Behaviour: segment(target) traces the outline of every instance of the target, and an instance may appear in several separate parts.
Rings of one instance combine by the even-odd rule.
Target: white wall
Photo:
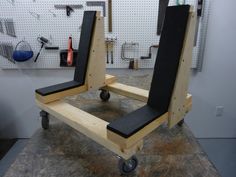
[[[236,1],[232,0],[223,1],[219,0],[212,0],[208,28],[205,53],[204,59],[203,70],[201,73],[193,73],[190,86],[190,91],[193,95],[193,109],[186,120],[194,133],[198,137],[236,137],[236,113],[235,115],[236,106],[235,102],[236,98],[236,25],[235,13]],[[224,112],[222,117],[215,117],[216,106],[224,106]]]
[[[236,119],[235,108],[236,74],[236,26],[235,13],[236,1],[232,0],[223,1],[217,0],[213,0],[210,15],[203,69],[202,73],[193,73],[190,85],[190,91],[193,95],[193,109],[187,116],[186,121],[194,133],[198,137],[236,137]],[[5,138],[22,137],[20,138],[30,137],[35,130],[40,126],[40,121],[37,119],[39,111],[35,105],[34,100],[34,90],[40,87],[66,81],[72,78],[73,72],[68,70],[61,71],[57,70],[26,70],[22,71],[10,70],[0,70],[0,138],[5,137]],[[215,107],[219,105],[225,107],[223,117],[215,117]]]

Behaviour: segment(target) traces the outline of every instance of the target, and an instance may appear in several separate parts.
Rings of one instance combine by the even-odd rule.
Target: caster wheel
[[[107,102],[109,100],[110,96],[110,95],[109,91],[105,90],[101,90],[100,97],[102,101]]]
[[[138,159],[134,156],[132,157],[128,160],[124,160],[122,157],[119,161],[119,168],[120,172],[122,175],[126,175],[131,173],[135,170],[138,165]]]
[[[178,121],[178,126],[182,127],[184,123],[184,119],[182,119],[179,123]]]
[[[48,113],[44,111],[41,111],[40,113],[41,119],[42,117],[41,122],[42,128],[46,130],[49,129],[49,120]]]

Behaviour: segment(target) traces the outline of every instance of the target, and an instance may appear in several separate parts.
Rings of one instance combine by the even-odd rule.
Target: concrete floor
[[[198,139],[199,142],[204,150],[207,154],[209,158],[213,163],[218,170],[222,177],[235,177],[236,175],[236,170],[235,172],[236,166],[236,139]]]
[[[199,142],[204,150],[207,154],[209,158],[218,170],[222,176],[223,177],[235,177],[236,161],[236,139],[198,139]],[[4,157],[4,158],[0,160],[0,177],[4,175],[7,170],[14,161],[19,153],[24,148],[28,141],[27,139],[19,139],[13,146]]]

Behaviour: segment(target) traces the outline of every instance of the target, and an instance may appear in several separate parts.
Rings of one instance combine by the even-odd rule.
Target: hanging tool
[[[103,17],[106,17],[106,5],[105,1],[87,1],[86,4],[88,6],[101,6],[103,9]]]
[[[66,15],[69,17],[71,14],[71,12],[74,12],[74,9],[82,9],[83,7],[83,5],[75,5],[71,4],[69,5],[54,5],[54,8],[59,9],[66,9]]]
[[[164,20],[165,16],[165,12],[169,2],[169,0],[159,0],[159,4],[158,15],[157,32],[157,35],[160,35],[161,33]]]
[[[14,48],[13,50],[13,46],[12,43],[0,43],[0,55],[4,57],[5,58],[7,58],[10,62],[15,63],[14,59],[12,57]]]
[[[67,64],[68,66],[72,66],[73,62],[73,53],[72,42],[72,38],[70,35],[68,42],[68,47],[67,60]]]
[[[106,41],[106,45],[107,55],[107,64],[109,64],[109,43],[110,42]]]
[[[57,46],[45,46],[45,50],[59,50],[59,47]]]
[[[52,17],[56,17],[56,14],[51,10],[47,10],[54,16]]]
[[[113,64],[114,63],[113,58],[113,48],[111,51],[111,64]]]
[[[112,0],[108,0],[108,32],[110,32],[111,34],[112,30]]]
[[[203,0],[198,0],[197,5],[197,19],[196,23],[195,36],[194,41],[194,45],[195,47],[197,43],[198,33],[199,26],[201,15],[202,17],[203,2]]]
[[[114,62],[113,55],[113,46],[116,41],[117,41],[117,37],[113,38],[115,37],[110,37],[112,38],[106,38],[105,43],[106,41],[107,55],[107,64],[109,64],[109,51],[111,55],[110,57],[111,59],[111,64],[115,63]]]
[[[5,19],[5,26],[7,35],[14,37],[16,37],[14,24],[13,19]]]
[[[41,47],[34,61],[35,62],[37,62],[37,60],[42,50],[45,45],[45,44],[49,43],[49,40],[43,37],[39,37],[37,38],[38,42],[42,43],[41,44]]]
[[[151,49],[154,48],[158,48],[160,46],[158,45],[153,45],[149,47],[149,52],[148,56],[141,56],[140,59],[151,59],[152,54]]]
[[[40,20],[40,14],[34,12],[28,11],[30,14],[32,16],[38,20]]]
[[[3,33],[4,33],[2,21],[0,18],[0,32]]]

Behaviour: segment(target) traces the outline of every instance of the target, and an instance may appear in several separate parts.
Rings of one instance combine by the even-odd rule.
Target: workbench
[[[115,177],[120,175],[117,165],[117,157],[110,151],[80,133],[67,125],[53,118],[50,124],[50,129],[46,131],[40,128],[29,141],[28,145],[22,151],[6,173],[4,177],[45,177],[49,176],[66,177]],[[142,150],[136,154],[139,160],[139,164],[135,172],[127,176],[154,177],[162,176],[171,177],[179,176],[184,177],[216,177],[220,176],[214,166],[209,160],[207,156],[185,123],[182,127],[177,125],[169,130],[165,124],[158,128],[144,139],[144,146]],[[68,97],[64,100],[72,105],[101,118],[107,121],[113,120],[120,116],[124,115],[144,105],[144,103],[139,101],[130,99],[113,93],[109,102],[102,102],[99,98],[99,91],[93,91],[87,92],[78,96]],[[115,74],[118,78],[119,82],[139,87],[145,89],[149,89],[152,74],[152,70],[128,71],[130,70],[114,70],[111,74]]]

